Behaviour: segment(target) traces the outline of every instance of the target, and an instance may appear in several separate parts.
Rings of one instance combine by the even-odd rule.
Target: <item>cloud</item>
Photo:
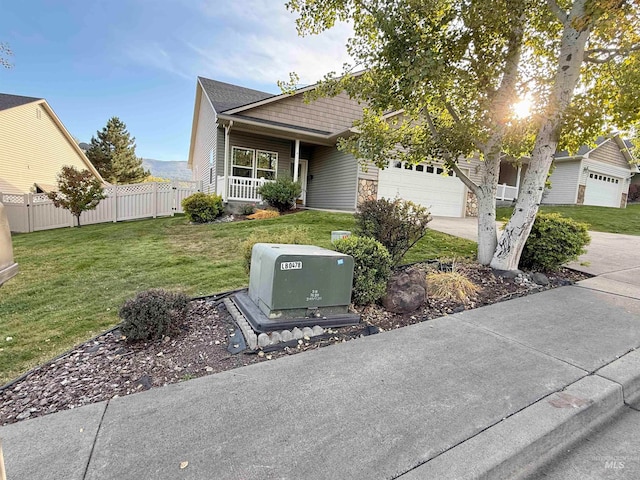
[[[129,57],[132,61],[163,70],[179,76],[194,79],[197,74],[259,88],[273,85],[272,91],[277,91],[276,81],[287,80],[289,72],[296,71],[302,84],[313,84],[329,71],[341,72],[343,63],[351,61],[345,49],[347,40],[353,31],[348,24],[339,24],[330,30],[319,35],[299,37],[295,25],[295,15],[287,11],[283,3],[270,0],[203,0],[198,2],[184,0],[171,3],[176,8],[175,16],[180,18],[161,39],[152,32],[145,32],[150,38],[138,42],[136,47],[129,50]]]

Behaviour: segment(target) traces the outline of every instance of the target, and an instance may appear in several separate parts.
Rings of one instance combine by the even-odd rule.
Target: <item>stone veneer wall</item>
[[[467,190],[467,195],[465,212],[465,216],[470,217],[478,217],[478,204],[476,196],[473,192]]]
[[[584,204],[585,192],[586,186],[584,185],[579,185],[578,188],[577,204],[579,205],[583,205]]]
[[[358,193],[357,204],[359,205],[368,200],[377,200],[378,180],[358,179]]]

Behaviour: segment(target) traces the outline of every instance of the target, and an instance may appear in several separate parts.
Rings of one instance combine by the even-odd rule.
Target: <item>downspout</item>
[[[224,188],[222,198],[223,196],[223,202],[228,203],[229,179],[229,163],[230,159],[229,148],[230,150],[229,139],[230,131],[233,123],[231,119],[228,124],[224,126],[225,130],[225,136],[224,171]]]

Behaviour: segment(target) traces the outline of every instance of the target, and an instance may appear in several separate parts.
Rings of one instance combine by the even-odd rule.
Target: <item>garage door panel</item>
[[[589,172],[586,183],[585,190],[584,205],[615,207],[620,207],[621,190],[624,179],[594,172]]]
[[[428,207],[432,215],[441,216],[461,217],[463,212],[465,187],[457,177],[448,177],[437,174],[400,168],[387,168],[379,172],[378,198],[392,198],[399,197]]]

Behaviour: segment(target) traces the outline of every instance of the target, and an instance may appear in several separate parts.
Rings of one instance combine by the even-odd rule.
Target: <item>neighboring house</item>
[[[542,204],[557,204],[568,205],[572,204],[614,207],[622,208],[626,207],[629,187],[632,177],[639,172],[637,165],[631,163],[633,159],[628,144],[617,134],[607,138],[597,138],[595,147],[587,146],[581,147],[576,155],[570,155],[566,152],[559,152],[555,154],[553,171],[549,179],[551,187],[543,193]],[[526,159],[518,170],[505,162],[501,167],[498,196],[500,200],[500,193],[504,187],[507,192],[504,199],[509,200],[516,197],[520,182],[527,168]]]
[[[54,189],[57,183],[56,177],[63,166],[68,165],[81,169],[88,169],[102,182],[102,178],[81,150],[47,102],[43,99],[5,94],[0,94],[0,192],[11,194],[37,193]]]
[[[304,93],[316,87],[304,87],[293,94],[275,95],[209,79],[198,76],[188,164],[192,172],[192,179],[203,182],[204,191],[222,195],[224,202],[243,203],[260,201],[256,191],[258,185],[286,174],[301,182],[303,190],[299,203],[310,208],[352,211],[365,199],[397,196],[420,203],[430,208],[432,215],[460,217],[473,213],[474,201],[461,181],[454,176],[444,176],[442,167],[435,165],[407,165],[397,162],[384,170],[370,166],[364,170],[353,156],[336,148],[338,138],[351,135],[353,122],[362,117],[362,106],[344,92],[332,98],[323,97],[309,103],[304,102]],[[478,165],[461,163],[474,181],[478,180]]]

